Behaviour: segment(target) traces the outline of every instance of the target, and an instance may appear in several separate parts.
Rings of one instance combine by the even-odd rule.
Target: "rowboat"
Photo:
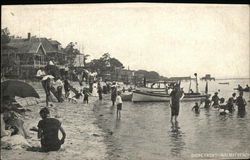
[[[229,82],[221,82],[217,84],[229,85]]]
[[[137,90],[133,91],[132,100],[134,102],[163,102],[170,101],[171,96],[170,95],[166,93],[166,89],[164,90],[165,92],[163,92],[163,90],[158,91],[153,91],[153,89],[150,89],[150,91],[141,90]],[[209,94],[205,94],[198,93],[198,86],[197,75],[195,72],[196,82],[196,93],[184,93],[183,101],[196,101],[206,99],[207,96],[211,96]],[[206,83],[206,89],[205,87],[206,93],[207,93],[208,89],[208,83]],[[179,86],[182,79],[178,79],[180,80],[174,83],[180,83],[179,84]],[[189,89],[190,91],[191,83],[191,77],[189,77],[190,81],[190,84]],[[169,85],[173,84],[173,82],[168,82],[171,84]],[[167,84],[167,82],[164,82],[164,84]]]
[[[137,91],[133,91],[132,100],[134,102],[165,102],[170,101],[170,97],[171,98],[169,94],[163,93],[145,92],[146,91],[135,90]],[[182,101],[192,101],[203,100],[207,97],[205,96],[210,96],[209,94],[191,93],[185,93]]]

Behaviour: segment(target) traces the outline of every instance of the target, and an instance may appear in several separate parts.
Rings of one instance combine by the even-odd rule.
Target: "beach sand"
[[[107,155],[107,148],[104,142],[105,133],[98,126],[93,110],[93,106],[96,102],[99,97],[89,97],[89,104],[83,104],[82,99],[76,104],[69,102],[57,103],[53,103],[54,106],[50,107],[51,116],[60,120],[65,131],[67,135],[64,143],[59,151],[44,153],[32,151],[26,151],[26,149],[9,150],[1,149],[1,159],[4,160],[40,160],[44,159],[49,160],[67,160],[72,159],[76,160],[89,159],[106,159]],[[30,112],[26,112],[24,118],[24,126],[28,131],[28,132],[31,137],[31,139],[26,140],[34,147],[40,147],[40,142],[37,138],[37,133],[28,130],[31,128],[36,127],[40,119],[39,112],[41,108],[45,106],[44,102],[36,105],[28,106],[26,108],[31,110]]]

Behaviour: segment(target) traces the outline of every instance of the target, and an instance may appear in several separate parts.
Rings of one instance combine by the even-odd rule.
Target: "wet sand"
[[[97,125],[96,119],[94,115],[93,109],[93,105],[98,98],[96,97],[89,97],[89,104],[83,104],[81,98],[76,105],[70,102],[56,103],[55,102],[53,107],[50,107],[51,117],[54,117],[60,120],[65,131],[67,135],[64,143],[59,151],[45,153],[30,151],[26,151],[26,149],[12,150],[1,150],[1,159],[6,160],[24,160],[33,159],[40,160],[44,159],[49,160],[67,160],[72,159],[76,160],[89,159],[106,159],[106,145],[104,142],[104,133]],[[24,117],[25,127],[32,138],[27,140],[33,147],[40,147],[40,142],[37,138],[37,133],[28,130],[31,128],[36,127],[40,119],[39,112],[42,106],[45,106],[44,102],[40,104],[24,107],[31,110],[30,112],[26,112]]]

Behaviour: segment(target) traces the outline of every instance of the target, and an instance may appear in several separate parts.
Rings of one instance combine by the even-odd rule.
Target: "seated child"
[[[81,96],[82,96],[81,90],[80,92],[79,90],[76,95],[73,91],[68,92],[70,93],[68,97],[68,101],[73,103],[77,103],[77,99],[81,98],[79,97]]]

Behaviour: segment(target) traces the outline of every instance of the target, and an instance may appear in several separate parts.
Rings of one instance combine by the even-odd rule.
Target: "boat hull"
[[[132,97],[132,101],[135,102],[166,102],[170,101],[170,95],[157,93],[144,92],[140,91],[134,91]],[[182,101],[195,101],[205,99],[207,95],[193,94],[194,95],[190,94],[186,94],[188,95],[185,95]]]
[[[131,101],[132,99],[132,92],[128,93],[125,93],[127,94],[123,93],[121,95],[122,101]]]

